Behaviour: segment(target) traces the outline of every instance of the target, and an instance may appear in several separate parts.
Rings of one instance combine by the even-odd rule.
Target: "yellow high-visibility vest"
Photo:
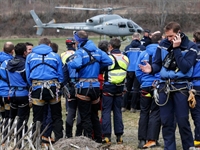
[[[126,71],[128,67],[129,61],[128,57],[122,54],[112,54],[108,56],[112,59],[113,63],[113,64],[108,67],[108,71],[105,74],[105,80],[106,80],[111,83],[114,84],[119,84],[123,82],[125,80],[126,76]],[[115,60],[116,58],[116,62]]]
[[[67,63],[66,62],[66,60],[67,58],[75,53],[76,52],[72,50],[68,50],[65,52],[61,53],[61,59],[63,64]]]

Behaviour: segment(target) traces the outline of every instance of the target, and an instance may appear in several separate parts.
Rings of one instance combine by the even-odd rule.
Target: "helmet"
[[[66,41],[66,45],[71,45],[76,43],[74,42],[76,42],[74,38],[67,38]]]

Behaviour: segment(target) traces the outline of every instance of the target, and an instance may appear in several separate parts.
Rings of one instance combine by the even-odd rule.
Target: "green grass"
[[[4,43],[8,41],[14,42],[13,43],[15,46],[17,43],[21,43],[30,42],[34,44],[34,46],[37,46],[38,45],[38,41],[42,38],[44,37],[41,36],[37,38],[8,38],[10,39],[6,38],[7,39],[0,38],[0,50],[2,51]],[[67,37],[70,37],[68,36],[66,37],[46,37],[48,38],[53,42],[58,44],[59,48],[59,52],[58,52],[59,54],[65,51],[66,51],[66,46],[65,41]],[[100,41],[99,36],[92,36],[88,38],[93,41],[97,46],[99,41]],[[125,46],[129,44],[131,40],[131,39],[129,36],[130,41],[123,41],[121,45],[121,51],[123,51],[125,47]],[[110,38],[108,36],[106,40],[108,40],[109,42]]]

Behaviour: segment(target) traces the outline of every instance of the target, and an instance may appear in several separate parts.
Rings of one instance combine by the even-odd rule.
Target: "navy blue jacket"
[[[200,86],[200,42],[198,43],[196,43],[198,48],[198,50],[196,62],[193,73],[192,77],[194,78],[193,83],[192,81],[193,86]]]
[[[145,50],[145,46],[141,45],[140,41],[138,40],[134,40],[129,44],[131,45],[126,46],[125,50],[125,54],[129,59],[129,65],[127,71],[135,71],[135,68],[137,60],[141,52],[141,51]]]
[[[197,53],[197,47],[195,43],[190,41],[187,36],[182,33],[184,36],[182,39],[181,45],[178,47],[173,49],[174,56],[178,67],[180,71],[176,72],[171,70],[168,70],[162,66],[162,62],[168,52],[167,53],[167,48],[170,47],[171,43],[171,42],[166,39],[163,40],[159,45],[156,52],[155,59],[155,60],[152,65],[152,74],[154,74],[160,72],[160,77],[166,79],[172,79],[189,78],[192,76],[193,68],[194,65],[196,61]]]
[[[142,45],[146,46],[145,47],[149,45],[150,43],[151,45],[151,38],[149,37],[143,36],[143,38],[141,40]]]

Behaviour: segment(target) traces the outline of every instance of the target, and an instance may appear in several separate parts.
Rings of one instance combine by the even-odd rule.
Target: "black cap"
[[[151,31],[152,30],[146,29],[145,28],[144,32],[150,33]]]

